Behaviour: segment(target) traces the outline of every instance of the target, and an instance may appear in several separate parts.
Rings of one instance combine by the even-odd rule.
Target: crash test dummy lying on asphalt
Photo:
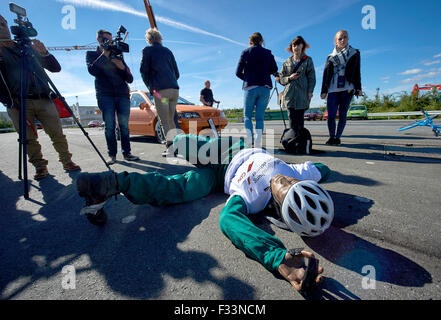
[[[156,206],[179,204],[202,198],[214,192],[224,192],[230,196],[220,214],[219,223],[222,233],[231,240],[233,244],[248,256],[262,264],[268,271],[282,275],[297,291],[307,291],[320,282],[323,271],[312,253],[298,249],[287,250],[280,240],[254,225],[248,216],[260,213],[270,204],[274,207],[279,216],[278,223],[302,236],[318,236],[330,226],[334,213],[332,198],[318,183],[326,180],[330,173],[329,168],[319,163],[288,164],[274,157],[263,149],[251,149],[246,147],[245,142],[241,139],[233,143],[232,138],[220,138],[214,139],[193,135],[179,135],[174,139],[173,146],[176,153],[181,155],[188,161],[196,165],[196,169],[180,174],[168,176],[155,172],[149,172],[144,174],[123,172],[117,174],[112,171],[101,173],[81,173],[76,182],[79,195],[86,199],[86,207],[82,210],[93,224],[104,224],[107,216],[102,209],[106,200],[115,194],[123,193],[133,204],[148,204]]]

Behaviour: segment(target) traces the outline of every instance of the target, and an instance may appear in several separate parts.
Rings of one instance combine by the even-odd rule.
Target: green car
[[[368,119],[368,115],[367,108],[365,105],[352,105],[354,106],[350,106],[350,107],[347,114],[347,119],[359,118],[367,120]]]

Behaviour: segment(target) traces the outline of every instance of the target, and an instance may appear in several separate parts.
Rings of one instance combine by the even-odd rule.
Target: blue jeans
[[[120,97],[104,96],[98,95],[97,98],[99,110],[101,110],[103,119],[105,123],[105,135],[108,151],[108,156],[115,157],[117,153],[116,124],[116,119],[115,114],[117,115],[119,128],[121,137],[121,147],[123,155],[128,155],[131,153],[129,133],[128,123],[130,114],[130,99],[127,97]]]
[[[255,107],[256,130],[262,134],[264,127],[264,117],[265,111],[269,102],[270,88],[264,87],[257,87],[250,90],[245,91],[244,96],[244,120],[245,128],[247,131],[247,135],[253,136],[253,132],[252,115]]]
[[[344,91],[342,92],[329,93],[327,99],[328,121],[327,120],[329,134],[330,138],[339,138],[342,136],[346,123],[348,109],[354,95],[353,92]],[[336,119],[337,109],[339,112],[339,119],[338,123],[337,132],[336,131]]]

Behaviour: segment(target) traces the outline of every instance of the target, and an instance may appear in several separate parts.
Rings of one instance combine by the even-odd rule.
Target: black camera
[[[126,33],[127,30],[121,25],[118,30],[117,32],[117,36],[113,39],[112,40],[108,39],[103,39],[104,42],[103,42],[102,46],[104,50],[109,51],[111,52],[109,56],[109,58],[113,58],[122,59],[122,53],[125,52],[129,52],[129,46],[127,43],[123,42],[123,39],[121,35]]]
[[[10,3],[9,6],[11,12],[17,14],[17,19],[14,19],[14,22],[18,24],[15,26],[11,26],[11,33],[15,36],[15,40],[29,40],[30,37],[36,37],[38,33],[37,32],[27,18],[26,9],[17,5],[13,3]]]

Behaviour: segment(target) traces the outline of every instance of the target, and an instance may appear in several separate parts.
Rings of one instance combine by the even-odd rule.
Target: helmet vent
[[[318,195],[318,192],[315,190],[307,186],[303,186],[304,189],[309,192],[313,194]]]
[[[315,225],[315,219],[312,213],[308,210],[306,214],[306,215],[308,222],[309,222],[314,225]]]
[[[301,224],[301,223],[294,211],[290,208],[289,209],[289,215],[296,223]]]
[[[294,195],[295,201],[298,207],[299,208],[303,207],[301,205],[301,200],[297,192],[295,192]]]
[[[319,185],[315,186],[320,189],[321,192],[323,192],[323,194],[327,194],[326,193],[323,188]]]
[[[305,198],[310,206],[314,209],[317,209],[317,207],[314,201],[309,197],[305,195]]]
[[[329,214],[329,210],[327,205],[325,205],[327,204],[321,201],[319,201],[320,205],[321,205],[322,209],[325,213]]]

